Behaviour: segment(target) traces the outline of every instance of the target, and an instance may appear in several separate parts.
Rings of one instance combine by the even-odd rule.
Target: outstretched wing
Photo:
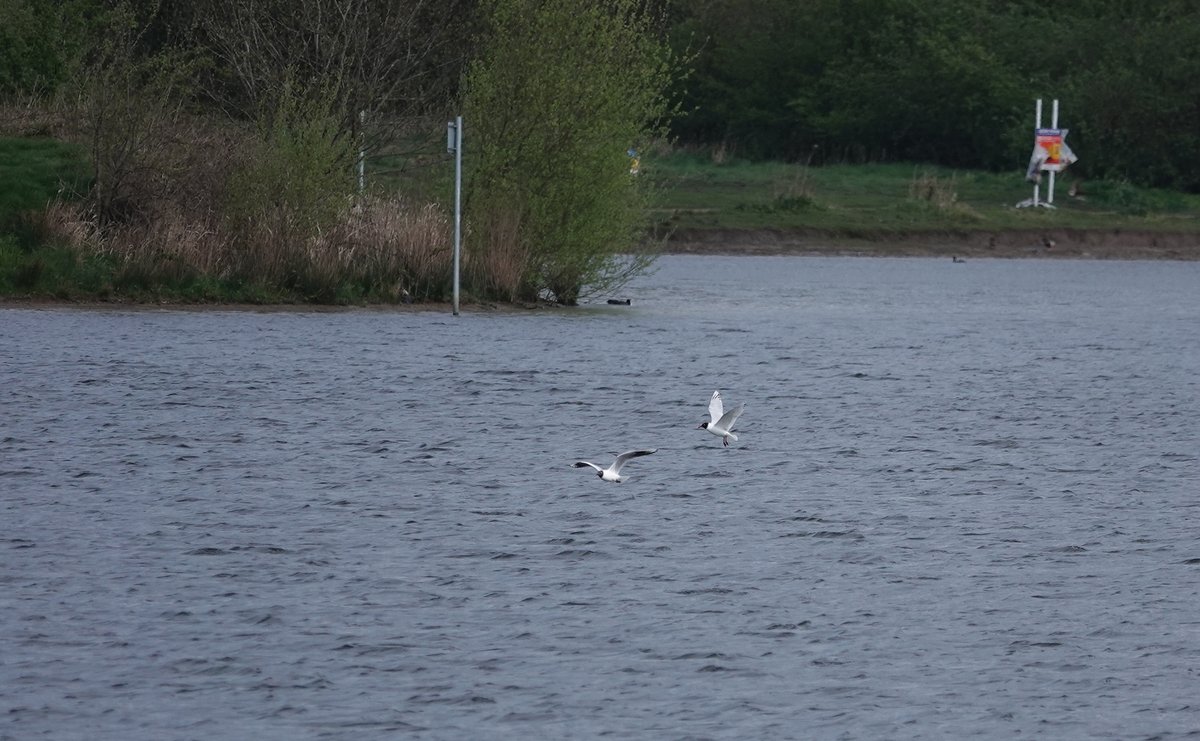
[[[658,449],[650,449],[648,450],[636,450],[624,452],[617,456],[611,469],[614,474],[618,474],[625,463],[631,459],[637,457],[648,455],[655,453]]]
[[[713,393],[709,403],[709,412],[711,419],[710,424],[716,425],[723,415],[723,403],[719,389]]]
[[[572,466],[577,468],[590,467],[594,469],[599,472],[601,472],[604,470],[599,466],[591,462],[579,460],[575,462]]]
[[[737,420],[744,411],[745,407],[744,402],[737,407],[722,416],[717,424],[718,427],[731,432]]]

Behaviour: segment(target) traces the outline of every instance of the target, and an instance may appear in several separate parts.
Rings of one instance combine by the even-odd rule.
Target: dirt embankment
[[[757,230],[683,229],[674,233],[664,246],[664,252],[680,254],[776,255],[919,256],[1019,258],[1042,257],[1055,258],[1200,260],[1200,232],[1175,232],[1057,229],[1037,230],[887,233],[883,232],[843,233],[814,230]]]

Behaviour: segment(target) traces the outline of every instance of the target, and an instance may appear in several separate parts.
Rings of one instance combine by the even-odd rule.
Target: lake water
[[[432,312],[0,309],[0,739],[551,739],[584,738],[713,739],[1155,739],[1200,738],[1200,263],[669,256],[618,295],[632,305],[512,313]],[[697,427],[716,388],[746,410],[730,448]],[[626,466],[627,481],[611,484],[570,464],[644,446],[659,450]]]

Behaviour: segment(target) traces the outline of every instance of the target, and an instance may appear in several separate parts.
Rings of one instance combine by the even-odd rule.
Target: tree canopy
[[[686,114],[673,121],[670,133],[684,144],[724,146],[745,157],[820,162],[917,161],[961,167],[1000,169],[1019,167],[1030,141],[1034,98],[1058,99],[1073,148],[1082,156],[1076,170],[1088,175],[1200,192],[1200,21],[1200,5],[1190,0],[1090,0],[1055,4],[1026,0],[804,0],[664,0],[669,15],[650,31],[667,33],[677,54],[696,54],[692,72],[677,88]],[[132,5],[153,20],[138,44],[143,54],[188,44],[208,58],[206,91],[250,109],[261,96],[262,83],[288,64],[295,79],[340,76],[346,107],[412,112],[451,105],[470,58],[483,48],[486,5],[476,0],[383,2],[379,0],[304,0],[299,3],[162,0],[0,0],[0,98],[16,99],[58,90],[94,58],[87,48],[101,37],[102,20],[117,6]]]
[[[726,145],[746,157],[824,161],[918,161],[969,168],[1012,168],[1030,146],[1034,98],[1060,99],[1060,126],[1070,129],[1072,146],[1082,156],[1078,169],[1091,175],[1200,192],[1200,55],[1200,5],[1186,0],[1105,0],[1052,4],[1032,1],[917,0],[679,0],[671,33],[676,48],[698,48],[699,56],[685,92],[685,116],[675,121],[672,132],[684,143]]]
[[[485,0],[488,26],[479,57],[468,71],[465,99],[468,126],[473,126],[469,201],[475,232],[475,251],[494,264],[503,257],[522,278],[505,288],[512,297],[535,298],[544,293],[562,303],[574,304],[584,289],[606,290],[640,268],[640,260],[625,257],[637,248],[646,210],[640,181],[631,173],[629,150],[644,146],[649,138],[657,138],[671,108],[665,93],[676,70],[667,48],[651,31],[658,17],[635,0],[554,0]]]

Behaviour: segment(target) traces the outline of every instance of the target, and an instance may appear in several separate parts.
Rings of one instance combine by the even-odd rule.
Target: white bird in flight
[[[579,460],[572,465],[577,468],[590,467],[596,470],[599,477],[605,481],[620,483],[623,479],[619,474],[624,464],[633,458],[653,454],[658,449],[632,450],[617,455],[614,462],[605,469],[595,463]]]
[[[732,432],[733,427],[745,409],[745,403],[741,404],[728,412],[724,412],[723,402],[719,389],[712,394],[709,404],[710,421],[701,423],[697,429],[703,429],[723,439],[723,445],[727,447],[730,440],[737,441],[738,437]]]

